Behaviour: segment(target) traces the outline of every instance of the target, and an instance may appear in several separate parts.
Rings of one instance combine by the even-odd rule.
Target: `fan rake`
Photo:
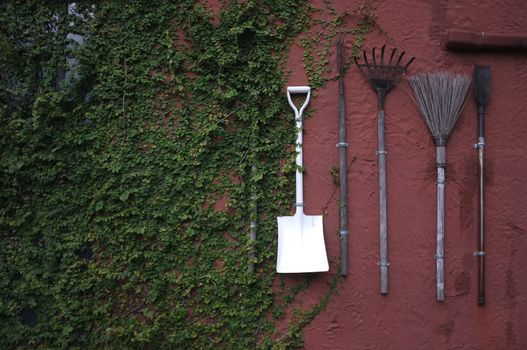
[[[366,51],[363,52],[364,63],[359,63],[357,59],[354,59],[357,66],[378,96],[378,147],[377,151],[379,172],[379,214],[380,222],[379,226],[380,230],[380,260],[381,294],[388,294],[388,275],[387,232],[386,175],[386,155],[384,125],[384,121],[385,117],[384,112],[385,96],[399,81],[413,61],[413,57],[404,65],[402,64],[405,53],[404,51],[396,58],[397,50],[395,47],[391,53],[389,59],[385,58],[385,51],[386,47],[384,44],[380,51],[380,58],[376,53],[376,48],[372,48],[371,59],[369,60]]]
[[[359,63],[356,57],[354,60],[357,66],[366,79],[377,93],[385,95],[391,88],[397,84],[415,58],[413,56],[404,66],[402,63],[405,53],[404,51],[395,59],[397,51],[396,47],[391,52],[389,60],[385,63],[385,53],[386,45],[382,45],[379,63],[377,61],[376,48],[372,48],[371,60],[369,60],[366,51],[363,52],[364,63]]]

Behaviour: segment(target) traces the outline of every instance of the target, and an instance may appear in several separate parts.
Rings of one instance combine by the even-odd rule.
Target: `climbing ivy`
[[[335,54],[335,42],[339,36],[345,38],[352,43],[345,70],[351,65],[353,57],[359,57],[361,48],[365,40],[366,34],[370,32],[373,28],[377,27],[375,11],[375,7],[371,0],[367,0],[361,3],[352,11],[347,11],[339,13],[332,5],[331,1],[325,0],[325,8],[321,9],[312,8],[313,15],[309,23],[310,30],[306,33],[300,34],[299,44],[304,50],[303,60],[306,73],[309,78],[309,85],[315,88],[320,88],[325,87],[328,81],[338,78],[338,75],[330,64],[330,57]]]
[[[216,11],[194,1],[99,1],[74,3],[12,0],[0,5],[0,207],[0,348],[142,348],[201,349],[294,348],[301,344],[301,329],[323,309],[337,282],[333,281],[326,296],[314,309],[299,313],[285,337],[277,337],[273,320],[284,316],[284,307],[294,302],[295,294],[308,285],[302,282],[290,292],[275,288],[276,217],[289,211],[293,196],[295,128],[283,97],[285,56],[293,39],[313,25],[312,9],[303,1],[281,0],[227,1]],[[252,242],[249,234],[251,221],[257,220],[257,240]],[[338,13],[332,28],[346,24]]]

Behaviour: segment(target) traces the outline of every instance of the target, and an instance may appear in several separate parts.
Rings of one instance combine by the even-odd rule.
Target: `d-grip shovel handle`
[[[302,135],[302,123],[303,125],[302,114],[310,100],[310,92],[311,90],[309,86],[291,86],[287,88],[287,96],[289,104],[295,113],[295,117],[297,130],[296,151],[296,200],[296,215],[303,215],[303,194],[302,155],[302,144],[303,140]],[[297,108],[291,98],[291,94],[307,94],[306,99],[299,110]]]
[[[287,88],[287,95],[288,101],[291,107],[295,112],[296,119],[300,119],[304,110],[307,106],[309,102],[310,98],[310,87],[308,86],[291,86]],[[307,94],[306,100],[305,101],[299,111],[293,102],[291,98],[291,94]]]

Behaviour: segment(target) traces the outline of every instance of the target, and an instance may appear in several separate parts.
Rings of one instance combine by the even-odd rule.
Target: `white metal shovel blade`
[[[277,273],[295,273],[324,272],[329,270],[328,262],[326,252],[323,231],[323,220],[322,216],[307,216],[302,214],[293,216],[283,216],[277,218],[278,224],[278,242]]]

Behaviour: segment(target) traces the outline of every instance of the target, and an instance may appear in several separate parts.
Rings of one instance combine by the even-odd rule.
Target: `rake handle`
[[[379,221],[380,243],[380,260],[379,264],[380,268],[381,290],[381,294],[384,295],[388,293],[388,245],[387,214],[387,196],[386,173],[386,157],[385,138],[384,123],[385,119],[384,108],[385,91],[379,91],[378,94],[379,101],[378,120],[378,147],[377,152],[378,160],[379,182]]]

